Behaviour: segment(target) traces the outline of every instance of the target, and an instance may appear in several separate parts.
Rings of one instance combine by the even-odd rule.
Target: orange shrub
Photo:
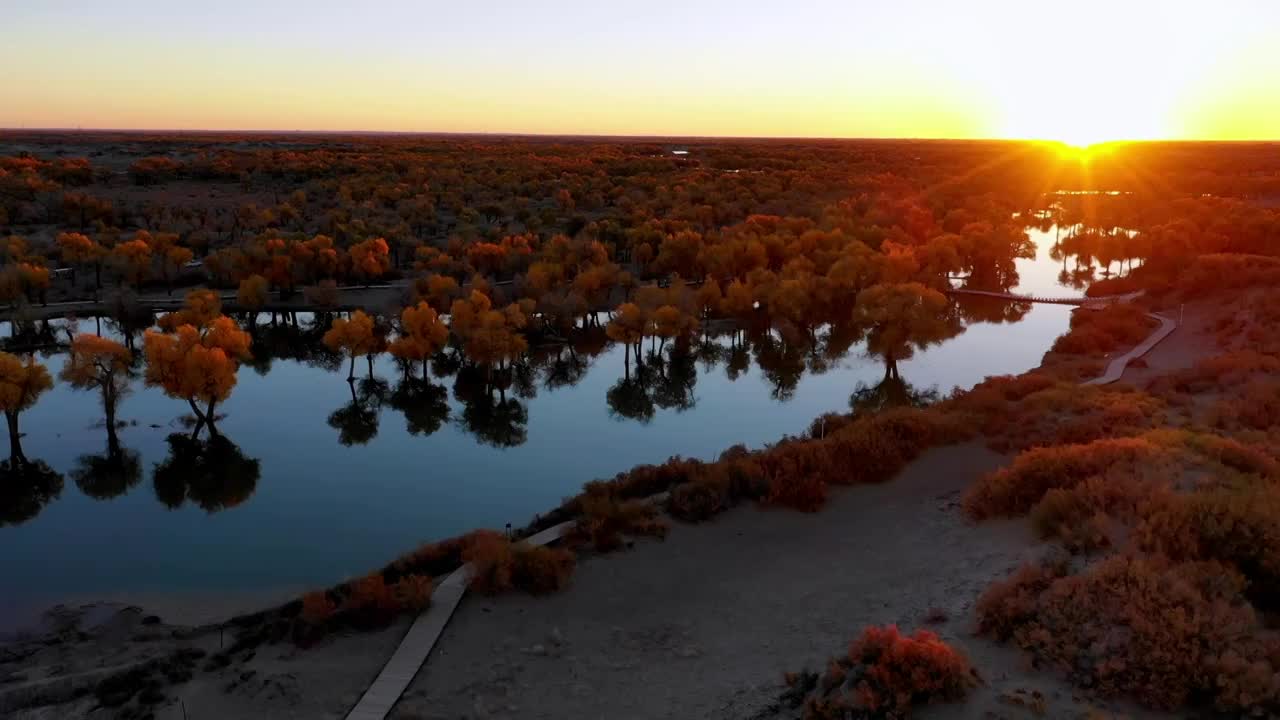
[[[1169,450],[1143,438],[1115,438],[1084,444],[1037,448],[1023,452],[1009,465],[983,477],[966,492],[963,501],[965,512],[972,518],[979,520],[996,516],[1012,516],[1026,513],[1052,489],[1070,489],[1089,478],[1107,471],[1113,475],[1119,471],[1135,472],[1139,465],[1162,467],[1167,466],[1171,455]]]
[[[405,575],[392,586],[392,591],[401,610],[415,612],[421,612],[429,606],[434,589],[431,578],[419,575]]]
[[[467,538],[464,558],[473,568],[471,587],[484,594],[493,595],[514,590],[520,590],[534,594],[544,594],[560,590],[567,585],[575,565],[575,557],[571,551],[561,548],[555,549],[512,542],[500,533],[484,530],[471,533]]]
[[[1070,354],[1093,354],[1109,352],[1120,348],[1135,346],[1148,336],[1154,326],[1154,322],[1141,307],[1127,303],[1114,303],[1097,310],[1079,308],[1072,314],[1069,332],[1059,337],[1052,347],[1051,352]]]
[[[1166,554],[1177,560],[1211,560],[1231,565],[1249,581],[1249,594],[1263,607],[1269,610],[1280,608],[1280,489],[1270,483],[1241,489],[1224,488],[1169,497],[1156,504],[1136,530],[1135,539],[1145,550]]]
[[[1210,698],[1222,710],[1255,712],[1280,709],[1280,678],[1259,639],[1264,636],[1257,617],[1240,596],[1246,581],[1238,574],[1216,563],[1174,564],[1158,557],[1118,555],[1099,562],[1077,575],[1068,574],[1066,564],[1024,567],[1007,582],[995,584],[981,597],[976,608],[980,631],[1003,641],[1011,640],[1035,657],[1064,671],[1076,682],[1108,694],[1129,693],[1145,704],[1161,708],[1178,708],[1193,699]],[[1240,691],[1244,685],[1255,689],[1254,696]]]
[[[479,530],[467,535],[462,556],[464,561],[472,565],[471,588],[485,594],[492,595],[508,591],[513,588],[512,573],[514,562],[514,552],[510,540],[502,534],[487,530]]]
[[[514,561],[511,575],[514,586],[530,594],[546,594],[559,591],[568,585],[576,563],[575,555],[568,549],[526,545],[522,543],[515,546]]]
[[[378,572],[358,580],[351,584],[348,594],[344,601],[341,609],[354,625],[361,628],[380,627],[391,621],[401,608],[392,586],[387,585],[381,573]]]
[[[301,619],[309,625],[321,625],[327,622],[337,610],[337,606],[330,600],[327,591],[314,591],[304,595],[302,599]]]
[[[859,638],[850,644],[848,655],[830,659],[822,676],[812,673],[788,673],[785,678],[789,688],[782,699],[793,707],[802,706],[805,720],[842,720],[846,718],[906,718],[918,706],[963,699],[978,682],[977,675],[964,655],[947,644],[931,631],[921,630],[910,636],[903,636],[896,626],[866,627]]]
[[[591,546],[599,552],[609,552],[623,546],[623,536],[644,536],[665,538],[670,526],[658,516],[657,509],[651,504],[639,501],[620,501],[608,495],[588,492],[580,498],[582,515],[566,539],[573,544]]]

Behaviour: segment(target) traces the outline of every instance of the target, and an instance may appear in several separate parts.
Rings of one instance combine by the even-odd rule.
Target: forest
[[[0,353],[0,405],[8,424],[10,457],[0,468],[1,525],[29,521],[61,491],[61,475],[23,452],[20,420],[56,382],[99,396],[108,449],[76,472],[85,493],[111,497],[139,482],[139,463],[116,437],[118,402],[134,378],[185,404],[187,432],[170,434],[171,455],[153,471],[157,496],[168,506],[234,507],[251,495],[260,470],[217,427],[240,370],[287,359],[346,373],[351,401],[328,418],[343,446],[368,442],[384,404],[426,435],[446,421],[448,391],[432,378],[452,377],[470,433],[496,448],[523,442],[522,404],[538,385],[573,385],[606,347],[622,347],[626,369],[606,398],[612,413],[637,421],[690,401],[695,364],[760,365],[778,399],[861,344],[883,365],[883,383],[855,391],[850,412],[819,417],[805,433],[759,448],[733,447],[713,461],[671,457],[595,482],[515,535],[522,537],[565,520],[577,522],[568,549],[528,548],[503,534],[483,530],[424,546],[371,574],[238,621],[235,651],[285,639],[307,647],[335,629],[376,627],[429,606],[433,582],[465,562],[477,567],[476,590],[550,592],[568,584],[577,552],[611,552],[628,536],[663,536],[670,522],[704,522],[745,502],[817,513],[840,486],[885,482],[930,447],[979,440],[1012,459],[966,491],[961,509],[974,523],[1024,516],[1059,553],[987,589],[978,604],[979,631],[1094,690],[1162,709],[1191,707],[1235,714],[1280,712],[1280,639],[1272,626],[1280,582],[1280,405],[1277,285],[1280,281],[1280,154],[1249,143],[1129,143],[1080,150],[1050,143],[1000,142],[537,138],[394,135],[63,133],[0,131],[0,296],[11,331]],[[1138,295],[1136,301],[1078,313],[1037,370],[948,394],[919,391],[902,381],[897,365],[977,322],[1015,322],[1030,303],[964,296],[958,290],[1006,292],[1019,284],[1016,261],[1036,255],[1028,229],[1052,230],[1060,283],[1092,298]],[[898,648],[945,667],[945,686],[918,690],[918,702],[964,696],[969,668],[934,637],[872,628],[826,674],[791,678],[793,698],[809,718],[839,717],[866,682],[842,695],[847,672]],[[1190,304],[1207,306],[1213,345],[1191,366],[1136,382],[1080,387],[1109,353],[1135,346],[1153,330],[1148,314]],[[877,706],[913,696],[910,667],[874,687]],[[395,359],[398,385],[374,376],[374,361],[385,354]],[[54,351],[68,358],[55,378],[40,360]]]

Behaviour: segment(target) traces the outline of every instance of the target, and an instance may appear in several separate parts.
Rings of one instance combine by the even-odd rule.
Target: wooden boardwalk
[[[1013,293],[954,288],[946,291],[947,294],[989,297],[1012,301],[1067,305],[1087,307],[1101,307],[1112,303],[1130,301],[1141,295],[1141,291],[1123,295],[1115,295],[1095,297],[1055,297],[1023,295]]]
[[[473,568],[469,565],[464,565],[449,575],[434,589],[431,605],[417,617],[390,659],[348,715],[346,720],[383,720],[403,694],[430,654],[467,589]],[[558,540],[574,525],[574,521],[566,521],[527,538],[524,542],[535,545],[545,545]]]
[[[1146,354],[1167,337],[1179,326],[1174,320],[1149,312],[1148,316],[1160,322],[1160,326],[1141,343],[1129,351],[1111,360],[1108,365],[1103,375],[1083,383],[1081,385],[1105,385],[1113,383],[1119,380],[1130,362]]]

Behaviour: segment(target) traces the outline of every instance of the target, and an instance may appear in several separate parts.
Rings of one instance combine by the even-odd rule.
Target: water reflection
[[[15,456],[0,463],[0,526],[21,524],[34,518],[51,502],[61,495],[65,478],[42,461],[29,461]]]
[[[246,457],[237,445],[218,433],[211,431],[206,439],[200,438],[199,425],[193,434],[174,433],[165,438],[170,450],[168,456],[153,467],[153,484],[156,497],[166,507],[172,510],[179,508],[188,500],[207,512],[212,513],[240,505],[253,494],[260,476],[260,460]]]
[[[708,458],[739,442],[754,447],[801,430],[822,413],[925,403],[934,391],[1031,368],[1067,324],[1067,308],[957,297],[934,318],[894,324],[867,317],[811,328],[771,329],[769,319],[758,315],[704,323],[698,334],[659,346],[646,341],[638,355],[608,341],[602,321],[561,328],[531,338],[528,352],[487,372],[452,345],[412,367],[382,354],[347,384],[348,360],[321,342],[333,314],[282,314],[240,318],[253,332],[252,355],[214,426],[179,428],[187,407],[131,377],[133,391],[110,423],[99,393],[77,392],[61,382],[22,418],[27,453],[48,463],[0,464],[0,522],[4,527],[0,573],[31,592],[108,592],[136,587],[263,587],[276,583],[321,584],[381,563],[415,543],[485,526],[523,521],[579,489],[584,482],[674,454]],[[43,342],[51,373],[65,365],[69,322],[27,323],[2,332],[32,346]],[[1053,232],[1035,260],[1017,259],[1022,286],[1043,294],[1067,294],[1056,282],[1063,262],[1048,258]],[[117,550],[109,555],[63,551],[56,571],[40,561],[45,546],[95,547],[107,538]],[[137,326],[80,320],[81,327],[139,346]],[[63,492],[61,472],[80,489]],[[327,542],[337,530],[345,537],[338,548]]]
[[[101,454],[86,454],[78,457],[75,468],[71,469],[71,476],[77,487],[87,496],[97,500],[109,500],[125,494],[140,482],[142,475],[142,464],[137,452],[121,446],[113,425],[108,425],[108,438],[106,451]]]

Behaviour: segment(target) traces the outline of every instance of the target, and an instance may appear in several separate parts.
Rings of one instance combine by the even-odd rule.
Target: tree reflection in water
[[[234,507],[244,502],[253,494],[260,476],[259,460],[246,457],[237,445],[211,429],[206,440],[199,437],[200,426],[195,431],[192,435],[173,433],[166,438],[170,451],[166,459],[153,467],[153,483],[157,499],[169,509],[178,509],[188,500],[210,513]]]
[[[107,500],[123,495],[140,482],[142,474],[141,462],[137,452],[121,446],[114,427],[107,425],[108,442],[106,452],[101,454],[86,454],[79,457],[75,468],[71,472],[71,476],[76,485],[85,495],[98,500]]]
[[[353,380],[348,381],[352,398],[349,403],[331,413],[328,419],[328,424],[339,432],[339,441],[343,446],[363,445],[368,443],[377,435],[379,427],[379,412],[387,392],[387,382],[371,377],[357,382]],[[361,392],[356,392],[358,384]]]
[[[42,461],[21,460],[13,457],[0,463],[0,526],[21,524],[34,518],[52,501],[61,494],[64,484],[64,478]]]
[[[454,397],[464,405],[460,421],[461,426],[484,444],[500,448],[520,446],[527,440],[528,410],[518,399],[507,397],[506,390],[516,373],[512,368],[494,373],[488,378],[484,372],[472,365],[465,365],[458,372],[454,387]],[[517,385],[517,390],[533,387],[531,382],[520,381]]]
[[[448,394],[446,389],[429,381],[410,376],[405,376],[388,399],[388,405],[405,416],[408,433],[415,436],[428,436],[438,431],[449,418],[450,408],[447,401]]]

